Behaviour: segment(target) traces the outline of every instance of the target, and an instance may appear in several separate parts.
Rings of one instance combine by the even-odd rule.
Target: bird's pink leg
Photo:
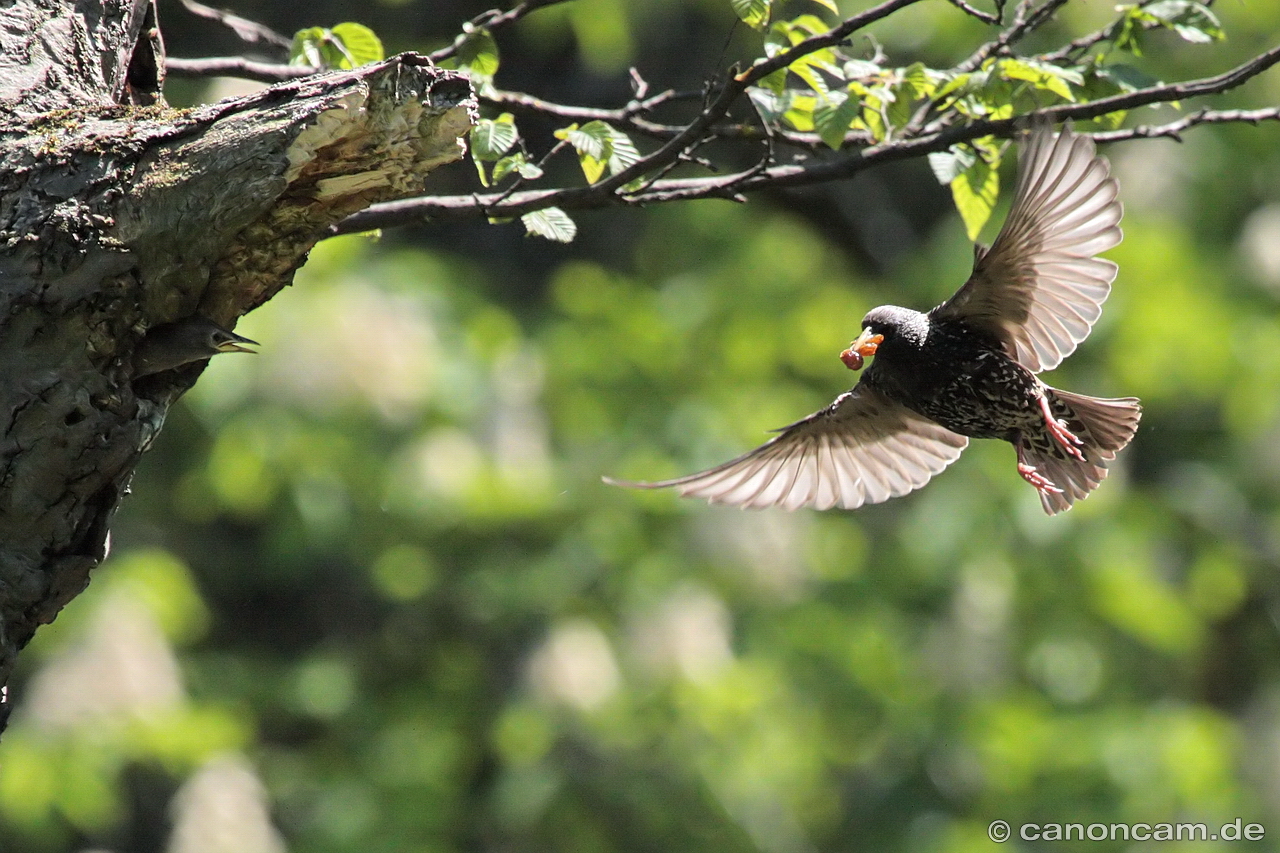
[[[1047,396],[1042,395],[1038,402],[1047,427],[1050,433],[1067,452],[1080,461],[1086,461],[1083,453],[1078,449],[1083,443],[1080,439],[1068,430],[1065,422],[1059,420],[1052,414]]]
[[[1022,444],[1018,442],[1014,444],[1018,458],[1017,470],[1020,476],[1039,491],[1045,494],[1060,494],[1064,491],[1059,488],[1051,481],[1039,473],[1035,467],[1026,461]]]

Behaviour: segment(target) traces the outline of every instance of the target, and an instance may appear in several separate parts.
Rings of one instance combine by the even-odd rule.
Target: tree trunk
[[[170,404],[196,381],[204,362],[135,380],[131,356],[150,328],[201,314],[226,327],[283,288],[327,227],[370,204],[416,194],[429,170],[462,156],[462,137],[475,121],[475,100],[468,81],[411,53],[362,67],[282,83],[251,96],[186,110],[165,107],[159,91],[164,61],[152,0],[0,0],[0,136],[0,598],[0,686],[7,682],[18,651],[80,591],[106,552],[109,523],[141,454],[158,431]]]

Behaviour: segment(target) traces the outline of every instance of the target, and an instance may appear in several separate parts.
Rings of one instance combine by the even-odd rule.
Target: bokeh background
[[[145,458],[114,528],[114,553],[81,596],[25,652],[14,718],[0,745],[0,850],[39,853],[268,853],[504,851],[991,851],[987,823],[1259,822],[1269,838],[1257,844],[1160,845],[1160,850],[1278,849],[1280,801],[1280,126],[1200,128],[1184,138],[1109,147],[1126,207],[1116,290],[1094,335],[1049,381],[1083,393],[1142,397],[1144,426],[1103,487],[1065,516],[1045,518],[1005,444],[982,441],[920,493],[855,512],[748,513],[603,486],[600,474],[652,478],[682,474],[733,456],[845,390],[854,380],[837,359],[867,308],[886,302],[927,308],[964,280],[971,254],[957,215],[922,161],[801,193],[578,215],[579,239],[566,247],[524,237],[518,224],[426,226],[321,243],[291,288],[241,323],[262,354],[216,357]],[[755,48],[723,0],[581,0],[540,12],[503,35],[498,85],[570,103],[624,104],[632,64],[657,88],[688,88]],[[486,4],[455,2],[243,2],[234,10],[285,32],[352,19],[371,25],[393,51],[439,47]],[[1280,12],[1266,2],[1217,6],[1229,40],[1202,46],[1157,36],[1136,64],[1163,80],[1214,74],[1277,42]],[[949,65],[969,54],[986,32],[946,2],[931,2],[877,25],[872,33],[897,64]],[[236,53],[236,40],[168,1],[160,19],[172,56]],[[1111,4],[1073,2],[1031,47],[1061,43],[1104,22]],[[1259,107],[1280,103],[1275,71],[1212,104]],[[177,103],[225,96],[232,83],[173,80],[169,95]],[[465,161],[431,177],[430,192],[469,192],[477,181]],[[1170,117],[1169,109],[1131,114],[1129,124]],[[1149,848],[1096,842],[1097,851]]]

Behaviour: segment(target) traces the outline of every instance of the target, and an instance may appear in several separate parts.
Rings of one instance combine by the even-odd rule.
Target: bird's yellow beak
[[[872,334],[869,329],[863,329],[858,338],[853,341],[847,349],[840,354],[841,359],[850,370],[859,370],[863,365],[865,357],[875,355],[877,351],[879,344],[883,342],[883,335]]]
[[[229,332],[227,332],[228,338],[216,344],[216,348],[219,353],[235,352],[256,353],[256,350],[250,349],[245,345],[259,346],[258,342]]]

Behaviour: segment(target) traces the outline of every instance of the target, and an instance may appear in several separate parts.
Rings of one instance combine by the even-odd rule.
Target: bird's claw
[[[1038,403],[1050,435],[1072,456],[1081,462],[1086,461],[1084,455],[1078,448],[1083,445],[1083,441],[1071,432],[1064,421],[1057,419],[1051,411],[1047,397],[1041,396]]]
[[[1025,463],[1019,462],[1017,466],[1017,470],[1021,477],[1043,494],[1060,494],[1064,491],[1038,472],[1035,467]]]

